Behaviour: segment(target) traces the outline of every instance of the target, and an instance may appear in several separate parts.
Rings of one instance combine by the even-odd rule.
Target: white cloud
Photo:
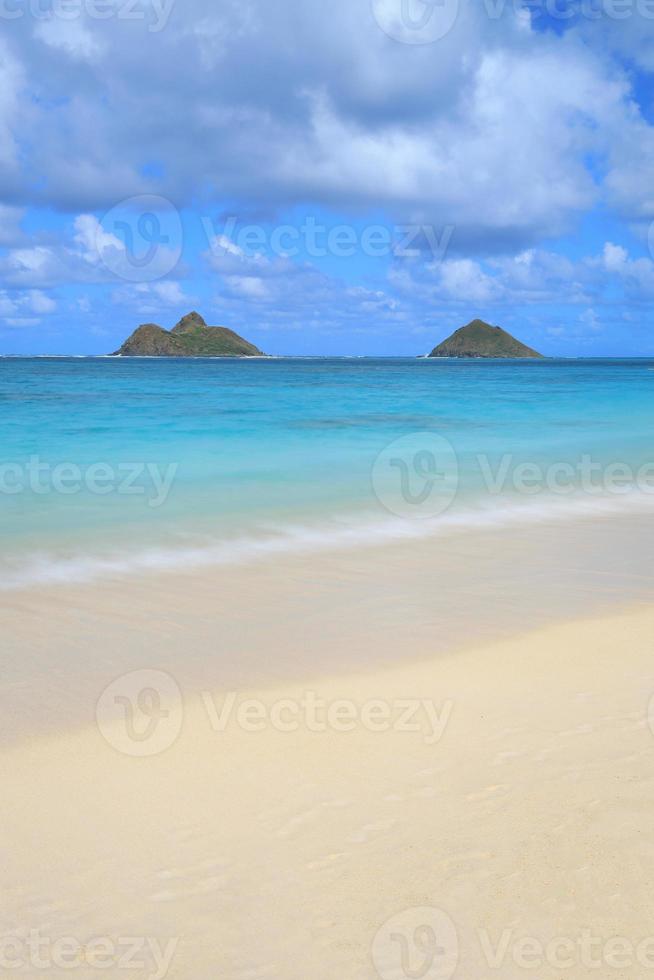
[[[309,199],[338,208],[383,208],[399,220],[423,219],[456,225],[455,242],[458,249],[492,242],[499,251],[538,244],[543,236],[562,233],[576,216],[604,199],[627,215],[643,219],[654,207],[649,177],[654,160],[654,131],[631,98],[630,77],[615,61],[615,49],[603,33],[581,24],[562,36],[532,29],[526,15],[508,3],[503,17],[489,18],[482,4],[464,3],[452,32],[436,43],[417,47],[390,40],[374,21],[368,0],[289,0],[281,7],[263,0],[226,0],[218,6],[205,0],[176,4],[164,31],[151,31],[147,20],[48,20],[37,26],[38,46],[27,26],[18,21],[9,76],[0,88],[0,147],[15,161],[14,126],[19,95],[26,173],[44,177],[40,185],[28,180],[23,186],[32,199],[60,207],[95,210],[135,194],[157,191],[182,204],[199,192],[274,209]],[[638,21],[624,41],[629,50],[644,25]],[[147,177],[150,162],[160,164],[158,177]],[[589,160],[604,160],[608,169],[590,167]],[[71,55],[78,73],[71,84]]]
[[[61,17],[53,16],[46,19],[39,20],[34,29],[34,37],[53,48],[59,49],[74,59],[87,60],[98,57],[104,48],[99,40],[84,24],[80,18],[72,19],[65,19]]]
[[[32,311],[36,313],[50,313],[55,311],[57,307],[56,301],[51,297],[39,290],[32,290],[28,293],[27,302]]]
[[[417,263],[399,263],[391,270],[389,280],[406,297],[419,297],[423,302],[467,304],[482,306],[564,303],[585,306],[592,302],[616,302],[616,295],[629,302],[644,302],[654,296],[654,261],[644,257],[632,259],[624,247],[607,242],[599,255],[588,256],[575,262],[556,253],[532,249],[513,256],[488,260],[484,263],[467,259],[455,259],[424,265]]]
[[[174,281],[164,281],[151,284],[151,290],[160,300],[168,305],[173,306],[179,305],[190,301],[189,297],[185,295],[179,283]]]
[[[23,208],[21,208],[0,204],[0,246],[15,246],[25,239],[25,234],[22,230],[21,223],[25,213]]]
[[[548,243],[576,229],[579,219],[600,206],[608,218],[637,223],[642,241],[646,223],[654,218],[654,127],[643,101],[648,90],[632,69],[654,70],[654,21],[576,22],[561,34],[533,27],[527,14],[508,2],[503,17],[489,17],[482,4],[462,1],[460,15],[448,36],[434,44],[416,46],[394,42],[376,25],[369,0],[286,0],[282,5],[263,0],[189,0],[175,5],[164,31],[152,31],[147,19],[18,19],[0,46],[0,256],[4,317],[30,317],[29,302],[48,306],[50,288],[62,283],[110,285],[115,302],[162,317],[194,304],[189,292],[215,287],[219,308],[294,329],[317,324],[364,329],[377,323],[422,323],[450,309],[569,303],[580,309],[600,311],[602,303],[643,304],[654,297],[654,266],[612,231],[621,245],[599,239],[584,259],[569,260]],[[385,283],[362,262],[365,287],[343,282],[297,260],[244,250],[227,235],[214,235],[192,286],[185,286],[188,270],[167,265],[172,251],[159,247],[149,283],[134,281],[134,264],[114,225],[97,217],[133,195],[148,193],[166,196],[177,208],[190,207],[185,223],[230,207],[241,223],[251,219],[267,225],[306,208],[356,222],[373,212],[376,221],[455,227],[445,260],[396,261]],[[49,218],[43,233],[27,236],[20,227],[35,227],[30,205],[76,216],[63,232]],[[192,251],[199,241],[193,231],[185,241]]]
[[[465,259],[444,261],[437,269],[440,276],[439,290],[445,298],[459,300],[464,299],[469,302],[480,304],[487,304],[498,298],[499,294],[498,283],[490,276],[484,273],[478,263]]]
[[[234,294],[243,298],[257,300],[268,300],[271,296],[271,290],[261,278],[252,276],[228,276],[225,281],[229,290]]]
[[[589,308],[579,315],[579,320],[584,327],[588,329],[592,334],[602,330],[602,326],[600,318],[597,312],[593,309]]]
[[[34,117],[31,108],[21,101],[20,94],[26,82],[23,67],[6,40],[0,38],[0,198],[3,198],[2,189],[3,177],[9,189],[14,189],[17,176],[18,156],[18,147],[15,131],[19,119],[28,126]]]
[[[109,251],[120,253],[124,252],[125,248],[124,243],[118,238],[105,230],[100,222],[93,214],[82,214],[77,217],[74,222],[75,233],[74,238],[75,243],[79,246],[82,257],[91,264],[98,265],[103,261],[103,253]]]
[[[163,280],[159,282],[127,284],[113,291],[112,296],[113,302],[139,312],[139,315],[167,316],[170,310],[187,312],[196,302],[195,297],[185,293],[180,283],[172,280]]]
[[[634,300],[646,300],[654,298],[654,262],[647,258],[631,259],[626,249],[611,243],[606,243],[601,258],[592,261],[592,267],[603,269],[622,285],[628,298]]]
[[[41,286],[64,281],[68,278],[68,271],[62,260],[59,250],[53,247],[37,245],[29,248],[23,248],[11,249],[0,261],[0,275],[5,283],[14,286]]]
[[[585,18],[579,21],[578,29],[589,46],[606,48],[627,59],[641,69],[649,72],[654,71],[654,4],[649,0],[628,0],[617,5],[619,17],[601,17]],[[608,3],[605,9],[611,9]]]
[[[61,284],[88,281],[95,275],[79,253],[63,245],[35,245],[31,247],[9,249],[5,255],[0,258],[0,280],[6,285],[14,287],[25,287],[42,288]]]
[[[13,326],[21,325],[25,326],[39,324],[41,315],[52,313],[57,309],[57,304],[54,298],[38,290],[31,290],[24,292],[15,292],[11,293],[5,290],[0,290],[0,318],[7,324]]]
[[[248,253],[224,233],[210,237],[208,250],[203,254],[211,269],[220,274],[239,276],[252,274],[258,276],[289,274],[296,266],[282,258],[270,259],[262,253]]]

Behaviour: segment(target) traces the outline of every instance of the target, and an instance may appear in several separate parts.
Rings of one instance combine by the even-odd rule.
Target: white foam
[[[612,497],[591,497],[587,495],[564,499],[549,497],[526,502],[513,499],[487,506],[470,507],[448,512],[432,520],[412,520],[389,517],[380,519],[378,515],[348,515],[320,525],[291,525],[259,528],[258,533],[231,539],[208,540],[200,546],[149,548],[132,552],[124,550],[108,554],[34,555],[12,568],[6,568],[0,587],[0,592],[29,586],[90,581],[103,578],[215,566],[238,565],[269,559],[277,555],[294,554],[378,546],[395,541],[430,538],[469,531],[497,530],[504,527],[654,512],[654,495],[636,492]]]

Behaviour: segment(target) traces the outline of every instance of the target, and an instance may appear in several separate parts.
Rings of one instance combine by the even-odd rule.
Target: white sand
[[[268,708],[286,698],[298,704],[309,690],[327,703],[348,700],[325,726],[291,703],[280,709],[282,722],[296,712],[298,731],[280,732],[267,715],[261,731],[245,731],[232,716],[223,731],[214,731],[205,704],[195,689],[178,704],[161,688],[164,706],[173,711],[142,744],[129,738],[120,702],[114,723],[108,716],[115,693],[134,696],[141,682],[121,681],[102,701],[97,725],[22,740],[0,754],[4,793],[0,820],[3,842],[2,934],[22,939],[3,953],[28,965],[20,974],[9,968],[3,976],[167,977],[188,980],[382,980],[467,978],[638,978],[654,975],[654,942],[638,946],[654,933],[654,821],[654,739],[648,723],[648,702],[654,690],[654,611],[642,606],[608,618],[567,623],[468,649],[423,659],[351,673],[339,669],[238,693]],[[213,614],[202,588],[181,607],[159,610],[177,639],[180,666],[195,623],[202,637]],[[79,613],[91,650],[121,674],[120,625],[99,638],[89,593]],[[422,731],[397,731],[398,700],[432,704],[419,710]],[[353,612],[343,630],[354,647],[370,641],[369,624]],[[146,630],[131,669],[161,666]],[[62,969],[53,960],[68,948],[52,945],[66,936],[88,946],[67,955],[76,968]],[[31,930],[40,930],[47,970],[38,970],[27,944]],[[17,605],[5,626],[5,641],[16,648],[21,611]],[[142,937],[135,958],[143,967],[127,970],[128,937]],[[359,712],[352,731],[334,730],[355,709]],[[281,633],[272,629],[269,656],[275,658]],[[92,947],[92,937],[106,937],[114,951]],[[156,748],[161,752],[141,759],[125,753]],[[227,692],[219,687],[211,693],[218,710]],[[439,740],[432,726],[436,715],[445,727]],[[53,691],[65,685],[52,666]],[[422,620],[419,635],[423,642],[431,627]],[[58,632],[50,647],[65,652]],[[393,723],[384,720],[384,704],[391,706]],[[440,952],[432,954],[433,925]],[[175,681],[186,688],[182,667]],[[495,963],[487,950],[499,947]]]

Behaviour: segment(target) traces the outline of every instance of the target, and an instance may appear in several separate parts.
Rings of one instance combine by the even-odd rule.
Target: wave
[[[638,491],[611,497],[574,496],[564,499],[551,497],[529,502],[519,502],[514,499],[490,506],[469,507],[458,511],[451,510],[437,518],[421,520],[390,517],[380,520],[378,515],[348,515],[315,525],[258,526],[258,532],[231,539],[208,539],[198,546],[150,547],[137,551],[115,551],[111,553],[61,555],[38,553],[22,560],[12,568],[6,568],[0,583],[0,591],[10,591],[36,585],[82,583],[104,578],[122,577],[147,573],[163,573],[203,567],[239,565],[270,559],[276,556],[345,550],[475,531],[494,531],[505,527],[652,513],[654,509],[654,495]]]

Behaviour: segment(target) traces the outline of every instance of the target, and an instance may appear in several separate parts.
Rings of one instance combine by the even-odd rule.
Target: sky
[[[101,354],[113,351],[138,324],[152,321],[170,329],[188,310],[197,309],[210,324],[229,326],[272,355],[421,355],[475,316],[500,325],[545,354],[565,356],[654,356],[654,0],[151,0],[0,0],[0,354]]]

